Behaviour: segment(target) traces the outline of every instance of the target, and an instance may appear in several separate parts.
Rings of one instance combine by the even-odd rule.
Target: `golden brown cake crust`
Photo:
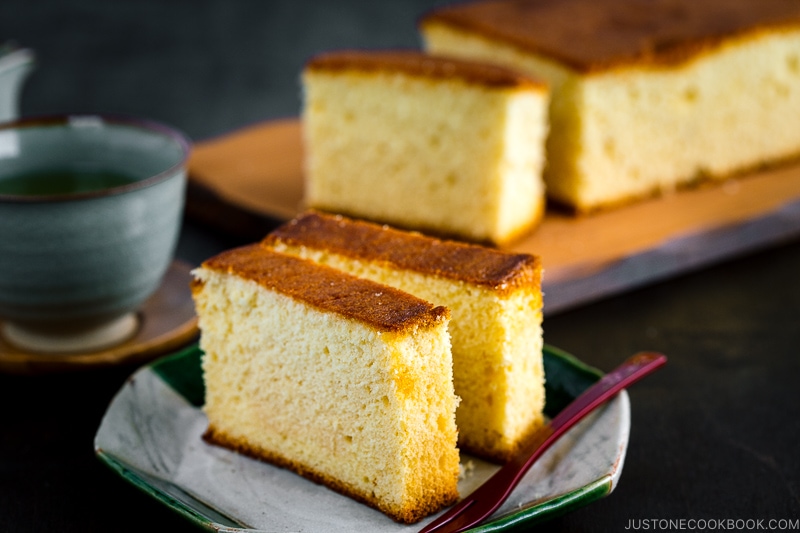
[[[417,51],[405,50],[366,51],[358,50],[341,50],[324,53],[314,57],[306,65],[307,70],[314,72],[327,71],[351,71],[370,72],[393,71],[402,72],[410,75],[443,79],[460,79],[464,81],[491,87],[502,88],[507,87],[511,88],[524,87],[543,91],[547,89],[545,83],[531,77],[503,67],[466,60],[440,56],[434,56]]]
[[[780,29],[800,29],[800,3],[796,0],[502,0],[472,2],[431,11],[420,20],[420,25],[439,23],[514,45],[519,48],[551,57],[581,72],[598,71],[620,66],[659,65],[667,66],[679,64],[717,46],[724,40],[751,33]]]
[[[267,236],[263,242],[267,245],[282,241],[288,244],[328,250],[351,258],[384,261],[400,268],[457,280],[485,287],[501,293],[525,286],[541,289],[541,267],[539,258],[529,254],[510,253],[482,246],[453,241],[440,240],[417,233],[399,230],[369,222],[313,211],[309,211],[279,227]]]
[[[255,282],[269,289],[307,303],[324,311],[334,312],[369,325],[381,331],[397,332],[418,326],[427,326],[449,317],[449,311],[446,307],[436,306],[402,291],[343,273],[335,269],[276,252],[258,244],[253,244],[224,252],[205,261],[202,266],[208,269],[235,275]]]

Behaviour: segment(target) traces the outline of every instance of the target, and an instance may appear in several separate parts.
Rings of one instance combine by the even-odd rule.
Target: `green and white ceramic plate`
[[[412,526],[398,524],[381,513],[280,468],[205,443],[201,438],[207,422],[201,409],[204,399],[199,347],[193,346],[141,368],[131,377],[110,404],[94,440],[98,457],[131,483],[209,531],[234,532],[414,532],[434,517]],[[476,532],[510,531],[564,514],[609,494],[619,480],[628,443],[631,404],[625,390],[567,433],[534,465],[501,508],[486,523],[472,530]],[[544,356],[547,385],[547,413],[551,417],[602,375],[561,350],[546,346]],[[465,473],[458,486],[462,496],[470,493],[499,467],[462,454]]]

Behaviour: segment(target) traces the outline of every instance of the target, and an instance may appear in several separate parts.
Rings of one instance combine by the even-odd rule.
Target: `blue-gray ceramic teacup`
[[[161,124],[136,119],[85,115],[24,119],[0,125],[0,326],[5,339],[21,348],[36,351],[59,352],[94,351],[118,343],[132,336],[138,327],[136,311],[158,287],[172,259],[180,229],[184,203],[189,142],[182,133]]]

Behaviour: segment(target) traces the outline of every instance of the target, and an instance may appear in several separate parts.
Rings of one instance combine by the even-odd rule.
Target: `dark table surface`
[[[620,485],[609,497],[538,527],[545,531],[618,531],[639,527],[660,528],[666,524],[641,521],[706,519],[716,521],[752,519],[769,528],[771,518],[800,529],[800,281],[800,241],[796,240],[545,318],[545,341],[571,352],[590,364],[607,371],[636,350],[659,350],[671,358],[667,368],[630,389],[633,429]],[[417,0],[314,2],[310,0],[283,2],[251,0],[72,0],[4,0],[0,5],[0,41],[11,39],[36,51],[39,62],[23,93],[21,112],[26,115],[72,112],[109,112],[144,116],[171,124],[199,141],[261,121],[298,115],[300,107],[299,73],[304,61],[313,53],[329,48],[419,46],[414,20],[436,3]],[[94,457],[93,438],[108,402],[135,368],[123,366],[77,373],[24,376],[0,374],[0,531],[192,531],[195,526],[121,479]],[[176,256],[193,264],[243,241],[239,238],[186,219]]]

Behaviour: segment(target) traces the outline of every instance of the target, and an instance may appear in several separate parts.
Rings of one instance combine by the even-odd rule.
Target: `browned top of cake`
[[[428,55],[418,51],[408,50],[340,50],[321,54],[311,59],[305,67],[310,71],[342,71],[383,72],[390,71],[401,72],[414,76],[443,79],[457,79],[486,86],[499,88],[528,87],[542,89],[546,87],[544,82],[503,67],[472,61],[441,56]]]
[[[686,61],[734,36],[777,28],[800,28],[800,3],[796,0],[501,0],[469,3],[434,10],[420,20],[422,26],[432,22],[442,23],[514,45],[522,49],[549,56],[577,70],[586,72],[627,65],[673,65]]]
[[[396,332],[417,326],[430,325],[449,315],[448,308],[433,305],[412,295],[390,287],[349,275],[329,267],[291,256],[279,253],[258,244],[254,244],[226,251],[204,262],[202,266],[208,269],[238,276],[255,282],[268,289],[307,303],[321,310],[336,313],[372,326],[379,330]]]
[[[278,228],[264,239],[265,243],[282,241],[288,244],[329,250],[344,256],[372,261],[383,261],[399,268],[466,282],[490,288],[502,292],[522,286],[533,286],[540,290],[541,278],[541,267],[539,259],[533,255],[506,252],[478,245],[437,239],[414,232],[403,231],[372,223],[311,211],[301,215]]]

